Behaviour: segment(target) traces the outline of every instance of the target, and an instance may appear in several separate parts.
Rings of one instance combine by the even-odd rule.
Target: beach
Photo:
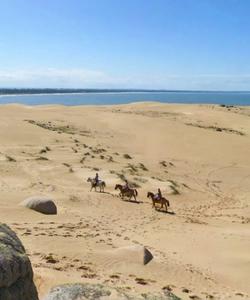
[[[138,293],[161,290],[167,288],[182,299],[250,299],[250,107],[207,104],[164,104],[156,102],[142,102],[123,105],[97,106],[74,106],[50,105],[27,106],[19,104],[0,105],[0,167],[0,219],[15,231],[26,249],[32,264],[37,288],[41,299],[57,284],[79,282],[102,283]],[[20,203],[26,198],[43,194],[53,199],[57,207],[57,215],[45,215],[23,207]],[[131,260],[129,246],[146,246],[154,257],[147,265]],[[138,190],[137,202],[121,199],[115,185],[124,183],[124,177]],[[152,208],[152,200],[146,196],[148,191],[157,192],[158,187],[170,203],[167,211]],[[105,192],[90,190],[89,177],[93,178],[97,172],[106,185]]]

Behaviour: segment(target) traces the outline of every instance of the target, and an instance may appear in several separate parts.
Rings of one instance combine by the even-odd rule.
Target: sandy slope
[[[250,107],[238,107],[230,108],[211,105],[166,105],[155,103],[142,103],[121,106],[77,107],[50,106],[30,107],[18,105],[0,106],[0,176],[0,218],[15,230],[26,247],[31,259],[41,297],[55,284],[67,282],[102,282],[141,292],[171,287],[174,293],[185,299],[195,295],[203,299],[245,299],[250,297]],[[49,195],[55,199],[59,212],[57,216],[45,216],[19,206],[20,202],[27,197],[40,194]],[[134,244],[146,245],[154,255],[154,260],[145,266],[128,262],[128,257],[115,257],[110,250]],[[115,183],[121,183],[121,175],[138,184],[139,204],[121,200],[114,189]],[[164,195],[171,201],[170,214],[153,210],[146,196],[147,191],[156,191],[158,186],[162,188]],[[94,168],[98,168],[100,175],[107,183],[106,193],[89,192],[89,186],[85,179],[95,174]],[[133,159],[126,159],[123,154],[129,154]],[[174,188],[180,194],[172,194]],[[182,292],[185,287],[191,292]],[[41,151],[47,146],[49,150]]]

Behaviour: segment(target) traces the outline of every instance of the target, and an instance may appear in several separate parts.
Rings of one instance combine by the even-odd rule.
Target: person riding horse
[[[130,189],[129,184],[127,180],[125,180],[125,186],[124,184],[123,189],[124,191],[128,191]]]
[[[160,188],[158,188],[158,192],[156,193],[154,198],[157,200],[161,200],[162,198],[162,194]]]
[[[96,192],[96,188],[98,187],[100,188],[100,192],[104,192],[104,187],[105,189],[106,185],[105,181],[104,181],[99,178],[99,174],[97,172],[94,178],[89,177],[86,181],[91,183],[91,187],[90,191],[94,188]]]
[[[152,204],[155,209],[156,207],[156,203],[161,204],[161,207],[162,209],[164,205],[167,212],[169,205],[170,207],[170,203],[169,200],[163,197],[161,193],[161,191],[158,187],[158,192],[156,194],[152,192],[148,192],[147,195],[147,197],[152,199]]]
[[[97,185],[100,179],[99,178],[99,174],[97,172],[94,179],[95,181],[95,185]]]

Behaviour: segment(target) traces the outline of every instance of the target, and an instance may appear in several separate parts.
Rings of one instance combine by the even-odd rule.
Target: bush
[[[129,154],[125,154],[122,156],[126,159],[132,159],[132,158]]]

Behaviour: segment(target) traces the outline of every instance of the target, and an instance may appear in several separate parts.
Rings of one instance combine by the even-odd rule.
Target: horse
[[[91,188],[90,190],[91,192],[94,187],[96,192],[96,187],[99,187],[100,188],[100,192],[104,192],[104,187],[105,189],[106,185],[104,181],[100,180],[96,183],[96,180],[92,178],[89,177],[86,181],[91,183]]]
[[[119,189],[120,190],[120,194],[118,195],[123,198],[125,196],[129,197],[129,199],[130,201],[133,196],[136,202],[137,201],[136,198],[138,195],[138,193],[136,189],[129,188],[125,189],[124,188],[121,184],[116,184],[115,189],[115,190]]]
[[[161,197],[161,199],[156,198],[154,193],[150,192],[148,192],[147,195],[148,199],[150,196],[152,200],[152,208],[153,206],[156,210],[156,208],[155,204],[158,203],[162,204],[161,205],[161,207],[162,209],[164,204],[166,211],[168,211],[168,208],[167,207],[171,206],[170,205],[169,201],[165,198],[163,197]]]

